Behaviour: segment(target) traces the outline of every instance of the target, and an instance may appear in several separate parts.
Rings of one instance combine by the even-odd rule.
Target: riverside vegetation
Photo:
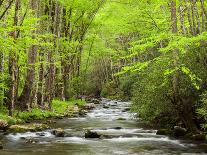
[[[207,4],[205,0],[104,0],[0,0],[0,117],[1,121],[0,125],[4,126],[5,121],[14,124],[36,119],[41,119],[63,115],[69,107],[82,106],[86,103],[82,99],[85,95],[94,98],[99,96],[115,99],[132,100],[131,111],[136,112],[141,119],[162,129],[159,134],[170,134],[172,130],[180,130],[190,137],[197,135],[202,135],[201,139],[205,139],[207,124],[207,25]]]

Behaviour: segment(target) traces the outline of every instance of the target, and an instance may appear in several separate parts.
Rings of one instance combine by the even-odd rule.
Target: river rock
[[[97,106],[93,103],[87,103],[84,108],[88,110],[91,110],[95,108]]]
[[[105,109],[109,109],[110,107],[106,105],[104,105],[103,108]]]
[[[7,122],[3,120],[0,120],[0,130],[6,131],[7,130],[9,126]]]
[[[52,130],[52,132],[51,133],[57,137],[65,137],[65,131],[63,129],[60,128]]]
[[[120,130],[124,128],[121,127],[113,127],[110,129]]]
[[[156,133],[156,135],[169,135],[169,133],[170,133],[168,129],[159,129]]]
[[[73,113],[79,113],[79,108],[76,104],[73,108]]]
[[[192,139],[196,141],[205,141],[206,139],[206,135],[204,134],[196,134],[192,136]]]
[[[30,124],[26,125],[13,125],[9,127],[9,131],[12,132],[16,133],[19,132],[28,132],[28,131],[32,132],[41,131],[46,129],[50,129],[48,128],[50,127],[45,124]]]
[[[122,110],[122,112],[126,112],[130,111],[130,108],[126,108]]]
[[[83,117],[87,115],[88,111],[87,110],[83,110],[83,109],[79,111],[79,116]]]
[[[176,137],[182,137],[186,135],[187,134],[187,130],[184,128],[177,126],[175,126],[173,131],[173,135]]]
[[[40,132],[42,133],[37,133],[35,134],[42,137],[46,135],[44,132]]]
[[[87,130],[85,134],[85,138],[100,138],[102,136],[96,132],[92,132],[91,130]]]
[[[95,104],[100,104],[102,102],[98,99],[93,99],[91,102]]]

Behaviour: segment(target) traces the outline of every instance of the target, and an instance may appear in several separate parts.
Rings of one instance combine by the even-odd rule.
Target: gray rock
[[[65,131],[63,129],[60,128],[52,130],[52,132],[51,133],[57,137],[65,137]]]
[[[100,138],[102,136],[96,132],[92,132],[91,130],[87,130],[85,134],[85,138]]]
[[[87,110],[91,110],[95,108],[97,106],[93,103],[87,103],[84,108]]]
[[[187,130],[184,128],[177,126],[175,126],[173,131],[173,135],[176,137],[182,137],[186,135],[187,134]]]
[[[110,107],[106,105],[104,105],[103,108],[105,109],[109,109]]]

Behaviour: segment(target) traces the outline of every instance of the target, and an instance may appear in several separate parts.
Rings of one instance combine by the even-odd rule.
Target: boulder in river
[[[57,137],[65,137],[65,131],[63,129],[60,128],[52,130],[52,134],[56,136]]]
[[[122,110],[122,112],[126,112],[130,111],[130,108],[126,108]]]
[[[105,109],[109,109],[110,107],[106,105],[104,105],[103,108]]]
[[[113,127],[110,129],[120,130],[124,128],[121,127]]]
[[[84,108],[88,110],[91,110],[95,108],[97,106],[93,103],[87,103]]]
[[[173,131],[173,135],[176,137],[182,137],[186,135],[187,134],[187,130],[184,128],[177,126],[175,126]]]
[[[87,130],[85,134],[85,138],[100,138],[102,136],[96,132],[90,131],[92,130]]]
[[[9,126],[7,122],[3,120],[0,120],[0,130],[6,131],[7,130]]]

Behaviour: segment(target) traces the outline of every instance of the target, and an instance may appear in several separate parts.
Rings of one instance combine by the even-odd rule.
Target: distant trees
[[[112,63],[110,77],[107,81],[112,81],[116,83],[118,88],[124,92],[120,93],[117,89],[114,97],[117,93],[124,94],[132,94],[133,108],[144,120],[164,121],[169,120],[163,124],[171,126],[181,124],[186,127],[189,131],[196,132],[201,126],[197,125],[206,117],[206,106],[201,104],[206,91],[206,44],[207,34],[206,29],[207,25],[206,10],[207,6],[206,2],[202,0],[198,1],[194,0],[181,0],[177,1],[173,0],[166,1],[162,0],[151,1],[138,1],[134,0],[127,3],[108,2],[102,12],[99,13],[103,16],[98,16],[95,21],[102,24],[101,31],[97,28],[96,32],[101,39],[98,43],[105,51],[109,51]],[[114,87],[111,82],[103,82],[102,88],[106,85],[108,90],[110,90],[109,86]],[[94,45],[93,50],[98,49]],[[110,11],[110,15],[106,14]],[[130,89],[130,93],[126,89]]]

